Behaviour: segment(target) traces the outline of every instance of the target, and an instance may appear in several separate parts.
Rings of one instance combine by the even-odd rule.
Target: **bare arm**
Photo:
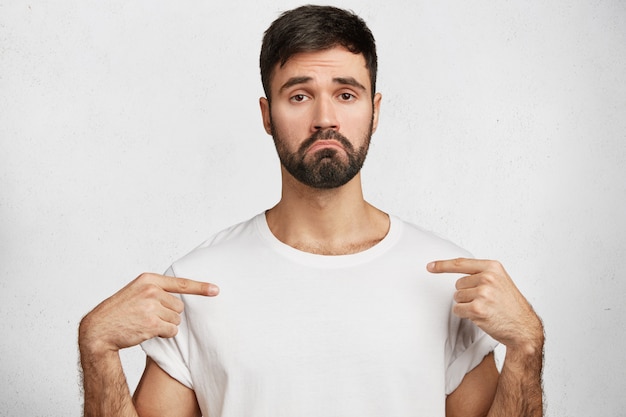
[[[126,379],[124,375],[118,352],[111,352],[107,354],[98,354],[81,347],[81,364],[83,371],[84,417],[105,416],[134,417],[138,415],[133,405]]]
[[[188,388],[173,378],[159,367],[156,363],[149,358],[147,358],[146,368],[134,394],[133,401],[140,416],[145,417],[200,417],[202,414],[197,401],[194,391]]]
[[[86,417],[104,416],[109,417],[139,416],[132,400],[119,358],[119,350],[136,345],[154,337],[172,337],[176,335],[180,321],[180,314],[184,307],[182,301],[169,292],[210,296],[217,294],[218,290],[214,285],[180,278],[176,278],[153,274],[143,274],[116,294],[104,301],[82,319],[79,329],[79,346],[83,373],[84,409]],[[185,415],[174,412],[168,415]],[[173,409],[181,404],[172,404]],[[173,380],[168,383],[174,385]],[[169,414],[159,414],[165,416]]]
[[[493,401],[485,413],[473,414],[477,416],[500,417],[541,417],[543,413],[542,371],[543,361],[544,330],[541,321],[528,302],[519,291],[500,263],[493,261],[466,259],[451,260],[434,262],[428,265],[428,270],[437,273],[447,272],[469,274],[457,281],[456,288],[454,313],[460,317],[469,319],[495,339],[506,346],[507,352],[501,374],[496,385]],[[461,400],[455,403],[448,416],[465,415],[454,407],[462,407],[464,402],[472,395],[472,389],[460,393]]]
[[[499,378],[498,371],[496,367],[493,352],[483,359],[480,364],[466,375],[460,385],[446,398],[446,417],[482,417],[486,416],[493,402]]]
[[[526,351],[508,350],[500,377],[494,401],[489,411],[488,417],[508,417],[512,416],[539,417],[543,416],[543,395],[541,379],[543,360],[543,350],[538,347],[536,351]]]

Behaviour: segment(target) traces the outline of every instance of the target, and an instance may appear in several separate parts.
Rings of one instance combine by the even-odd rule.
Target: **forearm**
[[[84,417],[137,417],[138,415],[134,407],[119,355],[116,351],[98,349],[91,341],[84,340],[83,333],[80,331],[79,342],[83,380],[84,400]]]
[[[532,348],[521,351],[513,349],[507,351],[506,357],[498,383],[494,400],[487,417],[543,417],[543,399],[542,378],[543,356],[543,340]]]

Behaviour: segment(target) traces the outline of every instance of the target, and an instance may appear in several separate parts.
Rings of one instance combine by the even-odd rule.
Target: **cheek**
[[[277,137],[283,142],[290,141],[288,140],[294,136],[291,128],[290,130],[290,123],[286,123],[282,118],[272,117],[271,122],[272,134]]]
[[[372,123],[372,115],[371,111],[364,111],[362,112],[349,114],[345,116],[342,122],[342,127],[345,135],[354,140],[359,141],[367,135],[369,134]]]
[[[272,110],[270,113],[272,129],[276,133],[280,135],[283,140],[292,138],[296,138],[303,135],[306,135],[307,132],[305,120],[306,121],[305,115],[292,111],[291,112],[283,111],[279,108]]]

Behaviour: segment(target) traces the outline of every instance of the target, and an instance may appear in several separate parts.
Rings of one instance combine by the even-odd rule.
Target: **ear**
[[[378,127],[378,117],[380,114],[380,103],[383,99],[383,95],[377,92],[374,96],[373,104],[374,106],[374,110],[373,108],[374,113],[372,123],[372,133],[376,132],[376,130]]]
[[[271,136],[272,132],[271,119],[270,104],[267,98],[261,97],[259,100],[260,107],[264,128],[267,134]]]
[[[373,100],[373,115],[372,134],[376,131],[378,124],[380,111],[380,107],[382,99],[382,94],[380,93],[376,93]]]

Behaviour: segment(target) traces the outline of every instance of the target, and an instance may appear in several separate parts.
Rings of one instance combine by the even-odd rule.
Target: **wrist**
[[[506,352],[505,361],[511,364],[516,363],[523,367],[527,367],[531,364],[543,364],[543,359],[545,338],[541,322],[535,332],[517,343],[508,345],[506,347]]]
[[[507,345],[507,350],[511,349],[512,350],[523,356],[534,356],[543,353],[545,338],[544,327],[541,319],[535,313],[520,327],[520,331],[515,339],[511,343]]]
[[[80,354],[82,359],[92,358],[94,360],[102,360],[108,357],[113,357],[118,356],[119,349],[105,342],[102,337],[99,336],[95,330],[95,328],[88,315],[80,321],[78,333],[78,342]]]
[[[528,343],[511,346],[506,346],[506,360],[513,360],[521,362],[526,362],[535,358],[543,356],[543,343],[532,343]]]

